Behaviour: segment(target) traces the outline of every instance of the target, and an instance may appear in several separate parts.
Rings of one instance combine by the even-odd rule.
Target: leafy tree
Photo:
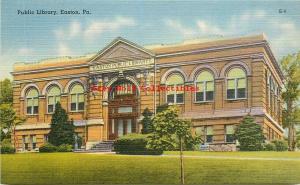
[[[8,104],[13,102],[13,95],[12,82],[8,79],[7,78],[1,81],[0,82],[0,104]]]
[[[300,91],[300,52],[296,53],[298,54],[289,55],[285,57],[281,60],[281,67],[285,77],[284,92],[282,93],[282,97],[284,101],[285,107],[284,105],[283,116],[283,126],[288,129],[288,141],[289,149],[290,151],[294,151],[296,147],[296,132],[295,125],[300,123],[299,106],[300,105],[297,105],[299,99]]]
[[[143,115],[142,123],[143,125],[142,134],[148,134],[152,132],[153,131],[152,118],[153,113],[147,108],[143,111],[142,115]]]
[[[62,144],[69,144],[73,146],[75,142],[75,133],[74,129],[73,120],[69,121],[68,116],[65,110],[62,108],[60,103],[58,101],[55,106],[55,110],[51,120],[51,129],[48,136],[49,142],[55,146],[58,146]]]
[[[177,107],[172,106],[161,112],[157,113],[153,120],[153,131],[148,142],[147,147],[159,151],[172,150],[176,149],[180,149],[180,158],[181,180],[181,184],[184,184],[184,175],[183,154],[183,149],[192,149],[195,145],[200,143],[200,138],[192,135],[191,128],[191,122],[186,120],[179,119],[178,116],[179,111]]]
[[[13,134],[14,140],[14,147],[16,147],[17,137],[16,139],[15,130],[16,126],[20,125],[21,124],[26,120],[16,115],[16,113],[12,107],[11,104],[0,104],[0,117],[1,135],[1,140],[7,138],[7,139],[11,138],[11,134]],[[8,131],[5,134],[4,130]]]
[[[248,115],[242,120],[241,124],[239,124],[235,133],[235,136],[238,141],[239,141],[240,145],[240,150],[243,151],[258,151],[263,149],[263,144],[265,139],[261,126],[256,123],[253,117]]]

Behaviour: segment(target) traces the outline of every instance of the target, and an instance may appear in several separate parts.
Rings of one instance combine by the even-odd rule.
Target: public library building
[[[122,38],[117,38],[95,55],[76,58],[59,58],[28,64],[15,64],[12,74],[14,79],[13,92],[13,106],[19,116],[26,117],[26,122],[16,127],[17,151],[33,150],[46,142],[50,127],[51,117],[55,109],[55,104],[58,100],[74,122],[76,133],[83,138],[87,150],[101,141],[113,140],[123,135],[140,132],[142,128],[142,112],[147,107],[154,113],[157,106],[167,103],[177,105],[180,110],[180,117],[191,120],[193,128],[193,132],[201,134],[206,144],[215,145],[223,145],[235,143],[232,137],[235,126],[239,124],[242,118],[249,114],[255,117],[257,123],[261,125],[265,136],[267,140],[283,138],[283,130],[281,120],[282,101],[280,96],[283,80],[283,75],[264,35],[256,35],[247,37],[207,41],[196,40],[179,44],[152,46],[144,47]],[[160,90],[152,89],[159,86]],[[184,88],[189,86],[192,90]]]

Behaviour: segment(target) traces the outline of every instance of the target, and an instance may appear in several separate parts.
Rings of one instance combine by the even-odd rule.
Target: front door
[[[111,119],[110,122],[110,139],[114,139],[121,136],[135,132],[135,118],[117,118],[115,119]]]
[[[129,90],[125,91],[120,92],[112,92],[109,100],[108,105],[109,111],[108,109],[109,127],[108,131],[109,137],[109,139],[113,140],[124,135],[137,132],[138,128],[137,127],[138,107],[138,99],[136,94],[134,90],[130,91]],[[127,81],[126,83],[126,87],[130,85]],[[117,84],[120,85],[120,83]]]

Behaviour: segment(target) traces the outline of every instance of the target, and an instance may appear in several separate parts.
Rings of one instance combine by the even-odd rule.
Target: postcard
[[[62,184],[74,185],[121,184],[300,184],[300,13],[300,1],[295,0],[283,1],[240,1],[236,0],[190,1],[153,1],[47,0],[43,1],[33,0],[2,0],[1,5],[1,57],[0,80],[1,166],[1,184],[53,185]]]

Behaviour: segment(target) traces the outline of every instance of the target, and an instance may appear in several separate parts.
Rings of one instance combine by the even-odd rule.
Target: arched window
[[[31,115],[38,114],[38,97],[39,95],[37,89],[33,88],[30,88],[27,93],[26,96],[26,109],[27,107],[26,111],[28,115]]]
[[[240,68],[233,68],[228,72],[227,77],[227,99],[241,99],[246,98],[246,76],[245,71]]]
[[[166,87],[167,95],[167,103],[174,104],[178,104],[183,103],[184,99],[184,82],[183,77],[179,74],[173,74],[169,76],[166,82],[167,89]]]
[[[58,102],[60,102],[60,98],[61,92],[59,87],[55,86],[51,86],[48,91],[47,94],[47,101],[48,113],[53,113],[55,109],[55,104]]]
[[[197,102],[212,101],[214,97],[214,78],[212,74],[210,72],[206,71],[202,71],[197,77],[195,83],[196,88],[195,101]]]
[[[70,91],[71,105],[71,111],[80,111],[84,110],[84,90],[83,86],[79,84],[75,84],[71,89]]]

